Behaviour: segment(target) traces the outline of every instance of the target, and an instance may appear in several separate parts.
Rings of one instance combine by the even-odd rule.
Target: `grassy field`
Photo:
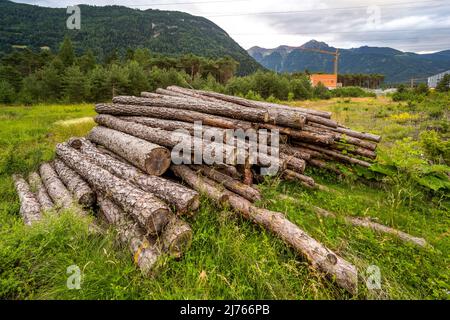
[[[260,205],[283,213],[318,240],[357,266],[359,273],[359,293],[353,298],[316,273],[286,245],[260,228],[239,218],[229,210],[219,208],[205,198],[196,217],[189,220],[194,231],[193,247],[179,262],[169,258],[160,262],[157,275],[147,279],[133,266],[129,252],[117,244],[112,230],[104,236],[94,236],[87,233],[87,222],[74,217],[69,211],[58,216],[47,216],[44,221],[32,227],[25,227],[19,215],[19,202],[9,175],[15,172],[29,173],[41,162],[53,158],[54,144],[72,136],[84,135],[94,124],[90,118],[94,113],[92,105],[39,105],[32,107],[0,107],[0,298],[17,299],[421,299],[448,299],[450,291],[449,254],[450,215],[447,196],[441,192],[430,194],[417,186],[413,176],[400,175],[378,182],[369,182],[354,175],[342,179],[325,172],[309,171],[318,182],[329,187],[330,192],[306,190],[294,183],[280,182],[277,178],[268,179],[261,187],[265,200]],[[379,151],[379,162],[387,162],[400,158],[406,161],[405,166],[415,164],[420,171],[424,165],[416,159],[416,155],[410,147],[427,127],[438,125],[449,113],[435,119],[424,112],[409,112],[412,106],[391,102],[387,97],[297,102],[291,104],[332,111],[335,119],[355,129],[382,134],[384,139]],[[432,247],[423,249],[404,243],[393,237],[346,225],[341,219],[320,219],[310,208],[315,205],[345,215],[374,218],[379,222],[427,239]],[[77,265],[82,270],[83,280],[80,290],[69,290],[66,285],[67,267]],[[367,268],[372,265],[378,266],[381,272],[381,289],[369,290],[366,285]]]

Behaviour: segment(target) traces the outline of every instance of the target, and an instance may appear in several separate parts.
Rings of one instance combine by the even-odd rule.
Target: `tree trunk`
[[[311,155],[310,154],[297,148],[290,145],[282,144],[280,146],[280,152],[281,152],[289,156],[293,156],[297,158],[305,160],[309,160],[311,157]]]
[[[191,169],[185,165],[171,165],[170,169],[171,169],[173,173],[194,189],[199,192],[207,195],[213,200],[219,203],[225,203],[228,199],[228,195],[224,193],[222,189],[214,186],[208,181],[212,181],[205,177],[200,177]]]
[[[393,235],[397,237],[402,241],[412,243],[419,246],[424,247],[429,246],[425,239],[412,236],[406,233],[386,226],[375,222],[373,222],[366,218],[347,217],[343,217],[344,221],[349,224],[356,226],[362,227],[369,228],[378,232]],[[323,217],[327,217],[336,218],[336,214],[333,213],[321,208],[317,207],[313,207],[315,212],[319,215]]]
[[[226,165],[222,166],[218,166],[215,170],[230,177],[236,180],[240,180],[242,177],[242,176],[238,171],[235,166]]]
[[[302,185],[308,188],[315,188],[316,185],[314,179],[310,177],[303,175],[288,169],[289,170],[284,170],[282,175],[284,179],[289,180],[295,181],[299,181]]]
[[[377,149],[377,144],[373,142],[367,141],[337,132],[333,131],[332,129],[325,126],[321,126],[317,124],[305,126],[304,130],[318,134],[323,134],[325,133],[333,135],[335,140],[347,144],[351,144],[363,148],[373,151]]]
[[[43,211],[47,211],[52,210],[54,206],[53,202],[47,192],[38,173],[36,172],[32,172],[29,176],[28,180],[31,187],[31,188],[35,194],[38,201]]]
[[[41,207],[35,195],[31,190],[29,185],[21,175],[13,174],[12,178],[14,182],[16,190],[18,194],[20,202],[20,213],[22,216],[26,225],[30,225],[36,221],[39,221],[41,218]]]
[[[228,191],[225,191],[228,195],[228,202],[234,210],[241,214],[244,218],[248,219],[272,232],[286,243],[292,247],[300,254],[306,257],[313,267],[323,272],[332,279],[336,281],[338,285],[347,290],[354,295],[357,291],[357,271],[355,267],[348,262],[336,255],[336,254],[314,239],[296,225],[291,222],[281,213],[255,207],[251,202]],[[208,180],[212,187],[217,189],[218,185],[212,181]],[[212,193],[211,197],[215,196]]]
[[[377,155],[376,153],[370,150],[363,148],[350,145],[345,145],[336,143],[330,146],[330,147],[341,152],[343,151],[360,156],[367,158],[374,159],[378,156]]]
[[[261,199],[261,195],[259,191],[254,188],[247,185],[239,181],[208,166],[201,165],[199,166],[190,166],[195,170],[199,171],[202,175],[206,176],[211,179],[222,185],[228,189],[234,192],[251,201],[257,201]]]
[[[340,127],[331,128],[331,130],[340,133],[344,134],[348,136],[357,138],[363,140],[368,140],[372,141],[377,142],[377,143],[381,141],[381,137],[377,135],[371,134],[369,133],[359,132],[346,128],[339,126]],[[322,126],[315,124],[317,123],[311,123],[312,126],[320,127]]]
[[[128,96],[120,96],[113,98],[113,103],[135,105],[158,107],[177,109],[188,110],[234,118],[254,122],[273,122],[274,120],[269,118],[269,113],[264,110],[245,108],[229,104],[211,103],[195,99],[167,96],[157,94],[153,94],[151,98],[144,98]]]
[[[40,175],[48,193],[51,198],[56,206],[60,209],[75,209],[74,200],[71,195],[69,191],[60,179],[52,166],[48,163],[45,163],[40,166]]]
[[[148,175],[133,166],[118,160],[100,152],[94,145],[84,138],[73,138],[69,140],[69,144],[81,152],[88,160],[105,169],[117,176],[134,184],[143,190],[152,193],[159,198],[174,206],[178,213],[184,213],[193,212],[199,208],[199,197],[198,193],[177,183],[171,181],[160,177]]]
[[[280,159],[286,163],[287,164],[287,168],[292,170],[296,172],[303,173],[305,169],[306,165],[306,164],[305,160],[304,160],[297,158],[294,156],[287,155],[283,153],[280,153]]]
[[[250,122],[213,115],[205,113],[187,110],[136,105],[114,104],[97,104],[95,108],[99,114],[107,114],[119,116],[132,116],[151,117],[161,119],[183,121],[192,123],[195,121],[201,121],[203,125],[208,125],[214,127],[218,127],[228,129],[232,129],[241,128],[245,130],[253,127]]]
[[[160,256],[162,255],[162,250],[155,240],[151,241],[145,236],[145,231],[134,221],[118,206],[111,200],[99,193],[97,195],[99,207],[108,222],[116,228],[120,241],[128,246],[133,256],[135,264],[139,267],[144,274],[149,274],[153,269]]]
[[[95,203],[96,198],[94,192],[86,182],[78,174],[68,167],[59,159],[55,159],[53,162],[53,166],[58,175],[61,180],[65,185],[70,192],[74,195],[76,201],[81,205],[85,207],[92,207]]]
[[[334,143],[335,139],[334,135],[330,134],[326,132],[313,132],[288,128],[268,124],[264,124],[259,127],[274,130],[280,130],[280,133],[287,135],[293,138],[301,141],[305,141],[313,143],[331,144]]]
[[[341,154],[341,153],[330,150],[317,146],[309,144],[302,143],[298,143],[298,145],[323,153],[337,160],[347,162],[347,163],[359,165],[365,167],[369,167],[372,165],[371,164],[365,161],[357,159]]]
[[[167,170],[170,165],[171,159],[169,150],[165,148],[128,134],[103,127],[95,127],[90,132],[87,137],[90,140],[103,146],[124,158],[128,161],[148,174],[157,176],[161,175]]]
[[[128,182],[113,175],[108,171],[87,160],[82,154],[64,143],[57,145],[56,150],[57,155],[70,167],[85,179],[96,191],[104,194],[109,197],[126,212],[134,217],[144,229],[145,229],[151,234],[158,234],[167,223],[172,215],[168,207],[151,193],[145,192],[137,188]]]
[[[189,159],[194,154],[195,148],[201,146],[203,155],[207,154],[211,154],[213,158],[221,153],[222,160],[225,160],[227,164],[235,164],[237,159],[236,150],[234,147],[226,145],[220,143],[208,142],[196,137],[192,137],[189,135],[179,133],[175,134],[171,131],[148,127],[137,123],[120,120],[121,119],[108,115],[99,115],[95,117],[95,121],[100,125],[132,135],[140,138],[169,148],[173,148],[185,139],[191,142]],[[220,161],[217,164],[225,163]]]
[[[331,113],[298,107],[293,107],[265,102],[255,101],[239,97],[221,94],[220,93],[198,90],[192,90],[179,87],[175,86],[171,86],[167,88],[167,90],[175,92],[198,97],[199,96],[209,97],[212,98],[237,104],[248,107],[266,110],[267,109],[276,109],[290,111],[294,111],[326,118],[331,118]]]
[[[301,129],[304,125],[306,120],[305,115],[299,112],[293,108],[283,108],[278,106],[280,105],[275,105],[271,107],[251,106],[247,105],[247,107],[252,108],[259,111],[262,110],[268,112],[270,118],[272,123],[288,127],[297,128]],[[213,104],[225,105],[236,108],[237,107],[241,107],[242,105],[234,101],[230,101],[233,97],[228,96],[224,95],[226,97],[231,97],[227,100],[223,99],[218,99],[197,93],[197,91],[192,90],[174,86],[168,88],[166,91],[171,91],[184,94],[184,98],[188,98],[196,100],[199,102],[203,102]],[[151,96],[147,94],[147,98]]]

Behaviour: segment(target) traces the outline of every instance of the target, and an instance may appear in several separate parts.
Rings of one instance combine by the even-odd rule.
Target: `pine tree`
[[[66,67],[73,65],[75,59],[75,55],[72,43],[69,37],[66,36],[63,41],[61,45],[59,50],[58,55],[62,62],[65,68]]]
[[[74,102],[81,102],[85,100],[87,93],[87,81],[86,77],[82,72],[78,66],[71,66],[66,69],[64,76],[64,97],[67,101]]]
[[[111,92],[108,81],[109,77],[108,71],[103,67],[101,65],[97,65],[91,72],[89,75],[89,86],[88,84],[89,91],[88,100],[96,102],[103,102],[107,101],[111,99]]]
[[[441,92],[446,92],[450,91],[450,74],[446,74],[439,82],[436,88],[436,91]]]
[[[82,72],[86,73],[94,69],[94,68],[96,64],[96,59],[92,50],[90,49],[88,49],[85,54],[78,59],[78,65],[79,65]]]
[[[146,76],[142,67],[135,61],[132,61],[127,64],[129,85],[130,91],[127,93],[134,95],[139,95],[140,93],[141,92],[149,89],[149,84]]]

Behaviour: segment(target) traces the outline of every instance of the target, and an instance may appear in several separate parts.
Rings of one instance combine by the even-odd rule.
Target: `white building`
[[[437,85],[442,79],[446,74],[450,74],[450,70],[443,72],[436,75],[432,76],[428,78],[428,87],[432,88],[436,88]]]

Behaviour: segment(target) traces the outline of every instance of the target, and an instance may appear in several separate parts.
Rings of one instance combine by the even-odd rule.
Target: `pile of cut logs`
[[[27,182],[19,175],[13,176],[21,203],[21,212],[27,225],[42,218],[43,211],[56,212],[62,209],[73,209],[77,214],[86,215],[90,210],[99,212],[106,221],[116,229],[120,240],[130,248],[136,264],[145,272],[150,272],[161,255],[166,254],[179,257],[190,247],[193,232],[184,218],[192,216],[199,207],[199,192],[217,203],[230,208],[243,217],[261,226],[280,238],[311,263],[312,267],[325,274],[349,292],[355,293],[357,288],[357,271],[355,267],[292,223],[282,214],[257,207],[254,203],[262,197],[254,182],[261,178],[261,169],[274,161],[278,164],[276,174],[282,178],[299,181],[303,186],[310,188],[319,187],[312,178],[304,174],[306,164],[338,172],[332,163],[336,162],[367,167],[376,156],[375,151],[379,136],[353,131],[334,122],[330,113],[249,100],[217,93],[187,89],[173,86],[153,93],[142,92],[141,97],[121,96],[115,97],[112,104],[97,104],[95,121],[99,125],[90,131],[86,138],[73,138],[56,146],[56,157],[53,162],[41,164],[39,172],[31,173]],[[275,154],[258,153],[257,159],[249,160],[250,140],[238,137],[230,130],[266,129],[257,133],[257,142],[270,140],[275,131],[280,133],[280,142]],[[226,159],[212,163],[192,161],[192,151],[198,150],[213,155],[227,155]],[[190,139],[188,152],[183,154],[184,164],[173,164],[173,154],[178,144],[186,138]],[[356,222],[352,219],[349,223],[369,227],[378,231],[396,234],[397,230],[371,222]],[[424,240],[401,233],[404,240],[424,245]],[[206,138],[206,131],[218,133],[221,141]],[[202,122],[202,131],[199,135],[194,124],[197,120]],[[335,216],[317,207],[316,212],[322,216]],[[244,163],[235,161],[241,153],[244,149]],[[91,224],[92,233],[101,230],[97,224]]]

